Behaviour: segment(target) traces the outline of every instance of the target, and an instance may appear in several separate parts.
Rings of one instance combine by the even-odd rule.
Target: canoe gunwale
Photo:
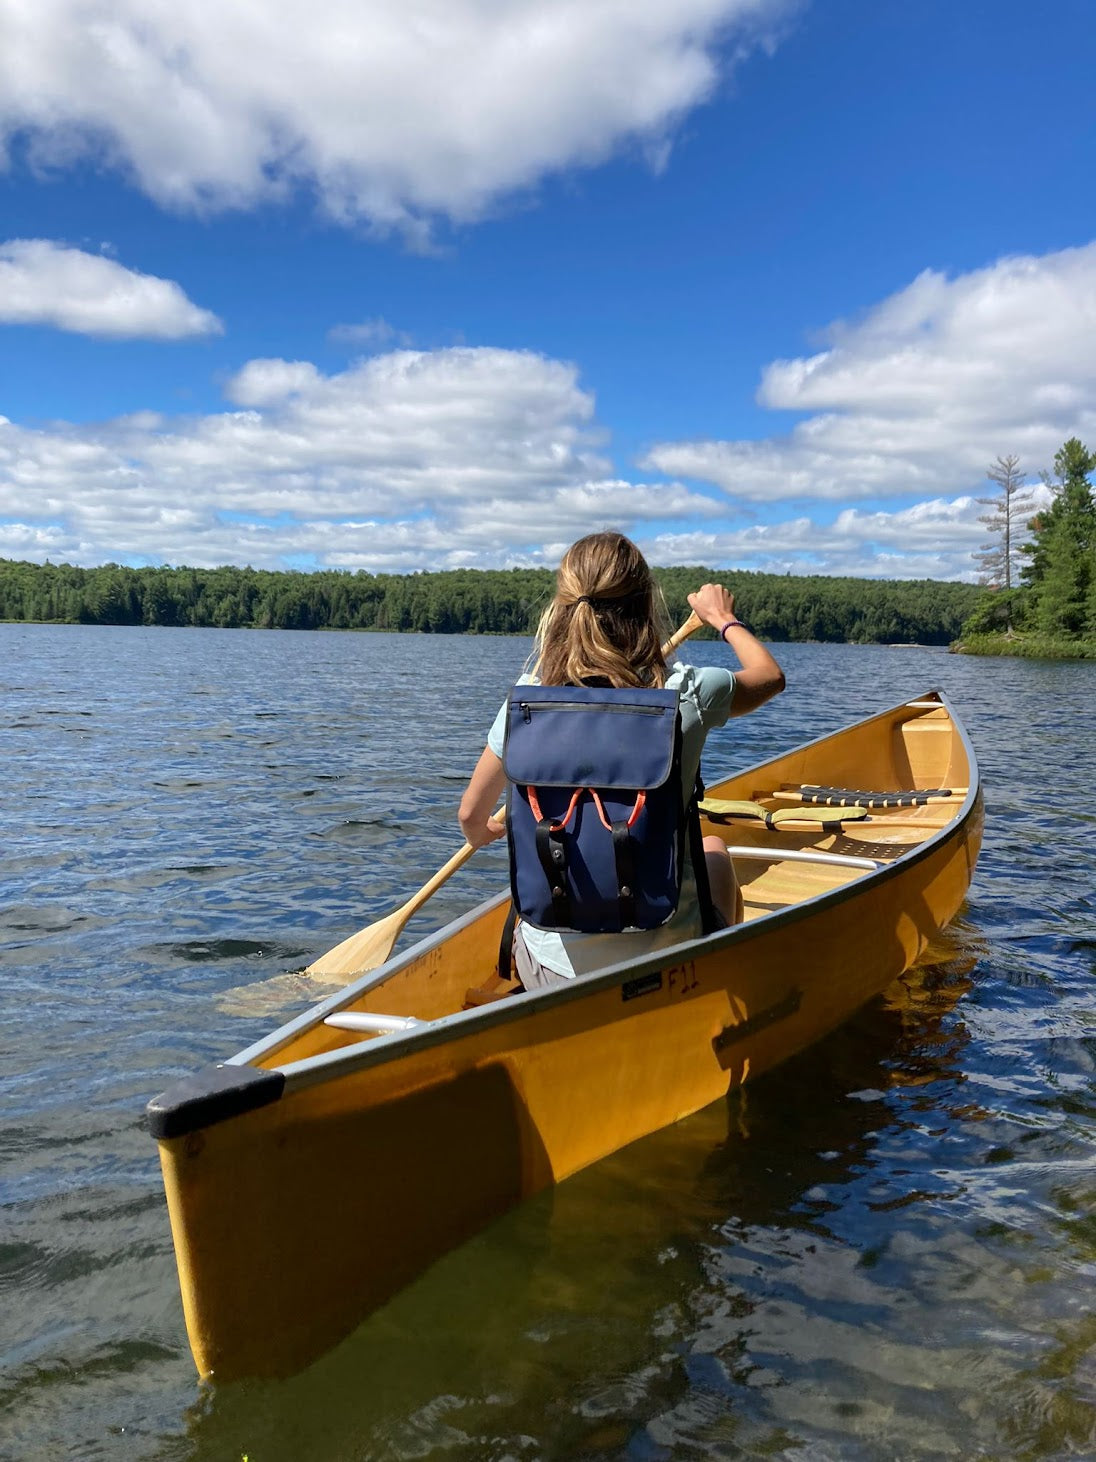
[[[597,995],[630,981],[695,959],[727,952],[838,903],[863,898],[889,880],[906,874],[919,863],[935,855],[950,841],[960,843],[981,796],[977,762],[967,733],[942,691],[930,691],[947,712],[969,763],[968,789],[954,816],[931,835],[873,871],[863,870],[847,883],[731,928],[660,949],[544,991],[524,992],[488,1005],[453,1012],[408,1031],[397,1031],[271,1068],[285,1077],[285,1093],[386,1063],[452,1041],[468,1029],[487,1030],[529,1017],[533,1013]],[[329,1015],[342,1010],[509,899],[505,891],[486,900],[347,987],[336,992],[221,1064],[248,1065],[268,1056]],[[804,751],[876,720],[891,718],[912,704],[906,701],[795,748]],[[736,779],[769,766],[775,757],[733,774]]]

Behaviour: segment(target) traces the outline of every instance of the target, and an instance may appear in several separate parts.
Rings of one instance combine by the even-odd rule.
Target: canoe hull
[[[909,968],[963,903],[980,846],[983,801],[973,785],[959,816],[907,856],[837,887],[825,888],[782,912],[553,991],[447,1017],[430,1033],[338,1046],[329,1029],[300,1020],[236,1060],[285,1072],[285,1091],[265,1106],[159,1141],[190,1339],[199,1372],[216,1378],[293,1372],[327,1349],[429,1264],[527,1196],[647,1134],[690,1114],[819,1040]],[[439,983],[453,950],[468,945],[471,966],[489,959],[504,907],[494,900],[396,962],[421,982],[435,964]],[[372,977],[352,1008],[400,1009],[399,979]],[[749,772],[720,789],[748,796]]]

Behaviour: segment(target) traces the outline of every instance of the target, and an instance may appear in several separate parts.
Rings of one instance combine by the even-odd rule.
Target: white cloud
[[[1096,291],[1095,245],[1035,259],[1007,261],[951,281],[927,274],[853,325],[834,326],[827,351],[801,362],[779,363],[765,373],[767,399],[814,413],[782,439],[663,444],[647,460],[674,481],[630,481],[614,472],[593,400],[573,365],[529,352],[487,348],[389,351],[325,376],[311,361],[251,360],[227,383],[227,409],[204,416],[171,418],[141,411],[102,425],[32,430],[0,419],[0,554],[91,563],[115,559],[278,566],[303,560],[340,567],[400,569],[551,561],[578,534],[611,525],[636,535],[655,562],[901,577],[975,578],[973,554],[987,539],[977,498],[990,492],[985,470],[1002,452],[1017,452],[1034,476],[1070,434],[1096,440],[1096,357],[1088,348]],[[780,522],[759,501],[811,503]],[[711,492],[689,487],[688,478],[712,482]]]
[[[983,510],[972,497],[963,496],[953,500],[935,499],[893,512],[846,509],[826,524],[805,516],[773,524],[755,524],[733,531],[707,530],[657,534],[643,539],[641,544],[654,562],[665,564],[732,564],[742,569],[775,573],[822,573],[866,577],[975,579],[971,554],[985,539],[986,529],[977,521]]]
[[[287,361],[275,358],[251,360],[227,385],[226,390],[229,399],[243,406],[258,407],[275,405],[312,392],[321,387],[323,378],[312,363],[304,361]]]
[[[251,360],[226,386],[233,408],[210,416],[170,418],[138,412],[98,427],[71,426],[39,431],[0,421],[0,555],[93,562],[146,559],[203,565],[231,562],[279,567],[304,555],[334,567],[413,567],[551,560],[557,543],[599,527],[649,521],[701,520],[721,510],[712,499],[678,485],[636,485],[611,476],[601,450],[592,397],[579,387],[575,367],[528,352],[464,348],[429,353],[402,351],[357,362],[342,373],[326,377],[309,361]]]
[[[198,208],[246,207],[306,184],[335,218],[423,230],[435,214],[466,220],[480,215],[502,194],[530,187],[551,171],[595,164],[629,141],[664,162],[669,134],[682,115],[711,96],[720,74],[759,45],[771,46],[791,0],[516,0],[267,0],[261,5],[198,0],[173,5],[139,0],[5,0],[5,40],[0,52],[0,145],[18,134],[36,165],[62,168],[87,155],[125,169],[143,190],[165,205]]]
[[[177,283],[127,268],[111,259],[43,239],[15,239],[0,243],[0,323],[45,325],[71,332],[120,339],[179,339],[222,332],[222,324],[214,314],[193,304]]]
[[[855,323],[839,322],[828,329],[828,349],[809,357],[772,363],[763,373],[758,399],[768,407],[814,413],[785,435],[761,440],[660,443],[647,454],[645,466],[715,484],[738,501],[757,502],[798,499],[838,502],[870,497],[927,496],[983,486],[986,468],[999,454],[1016,453],[1030,475],[1050,466],[1055,452],[1069,435],[1096,438],[1096,251],[1095,243],[1041,257],[1010,258],[953,279],[929,270]]]

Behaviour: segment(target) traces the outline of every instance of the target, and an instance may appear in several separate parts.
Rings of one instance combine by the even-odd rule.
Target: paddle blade
[[[304,974],[331,983],[347,983],[356,976],[376,968],[387,960],[409,916],[401,909],[349,937],[306,967]]]
[[[243,1018],[253,1018],[270,1016],[282,1018],[287,1007],[293,1004],[312,1004],[325,993],[318,989],[316,981],[308,977],[303,970],[287,972],[253,984],[231,987],[215,999],[216,1008],[223,1014]],[[332,992],[344,982],[333,982]]]
[[[378,967],[388,958],[411,911],[405,907],[347,938],[303,970],[288,972],[249,986],[233,987],[216,1000],[221,1013],[244,1017],[252,1017],[278,1013],[290,1004],[302,1001],[313,1002],[328,992],[317,990],[317,985],[327,986],[330,991],[345,986],[354,978]]]

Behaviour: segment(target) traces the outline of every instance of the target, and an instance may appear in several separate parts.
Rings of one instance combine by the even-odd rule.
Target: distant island
[[[531,634],[554,589],[554,574],[548,569],[456,570],[395,575],[347,571],[273,571],[248,568],[128,567],[111,564],[92,568],[0,560],[0,621],[196,627],[419,632],[446,634]],[[699,566],[655,569],[675,625],[688,617],[687,593],[707,581],[724,581],[736,595],[736,610],[759,637],[774,641],[946,646],[954,642],[986,596],[987,589],[955,581],[864,579],[737,572]]]

